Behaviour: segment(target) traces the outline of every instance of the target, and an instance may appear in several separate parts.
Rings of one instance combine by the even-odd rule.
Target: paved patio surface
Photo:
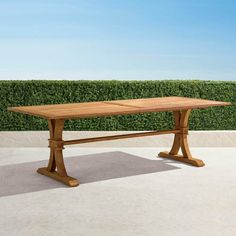
[[[81,186],[74,188],[69,188],[58,182],[36,173],[36,168],[44,166],[47,162],[49,152],[48,148],[0,148],[0,235],[32,236],[36,235],[67,236],[73,235],[78,236],[175,236],[202,236],[232,236],[236,235],[236,148],[192,148],[192,155],[204,160],[206,167],[198,168],[156,157],[157,153],[169,149],[161,148],[76,148],[65,149],[65,159],[67,168],[70,175],[81,180]]]

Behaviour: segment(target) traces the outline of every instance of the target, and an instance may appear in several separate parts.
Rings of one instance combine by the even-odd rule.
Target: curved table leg
[[[180,130],[180,132],[176,134],[175,135],[173,144],[171,149],[170,152],[161,152],[157,155],[160,157],[171,159],[190,164],[197,167],[201,167],[205,165],[203,161],[192,157],[191,153],[190,152],[187,138],[188,132],[188,123],[189,117],[191,110],[184,110],[182,111],[176,111],[174,112],[175,124],[175,128]],[[178,155],[179,149],[181,149],[183,155]]]
[[[64,149],[63,144],[62,135],[64,124],[64,120],[48,120],[49,129],[50,133],[49,145],[50,149],[50,155],[49,162],[47,167],[40,168],[36,171],[41,174],[52,178],[58,181],[62,182],[71,187],[74,187],[79,185],[79,181],[78,180],[67,175],[66,169],[64,163],[62,150]]]

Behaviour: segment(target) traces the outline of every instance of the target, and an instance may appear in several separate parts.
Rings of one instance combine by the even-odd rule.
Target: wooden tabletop
[[[130,114],[134,114],[148,112],[152,112],[169,111],[189,109],[205,108],[213,106],[226,106],[232,104],[228,102],[215,101],[202,99],[196,99],[184,97],[161,97],[159,98],[152,98],[136,99],[122,100],[91,102],[80,103],[60,104],[49,105],[29,106],[11,107],[7,109],[10,111],[37,116],[48,119],[64,119],[83,118],[104,116],[117,115]]]

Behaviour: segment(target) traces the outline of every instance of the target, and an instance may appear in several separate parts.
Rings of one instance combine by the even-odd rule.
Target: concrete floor
[[[236,148],[192,148],[192,156],[201,157],[205,162],[207,166],[200,168],[193,167],[188,165],[156,158],[157,153],[166,149],[164,148],[70,148],[65,150],[66,164],[70,175],[80,179],[81,185],[75,188],[69,188],[57,182],[36,173],[37,168],[45,165],[48,155],[48,148],[0,148],[0,235],[7,236],[61,235],[90,236],[173,236],[195,236],[232,236],[236,235]]]

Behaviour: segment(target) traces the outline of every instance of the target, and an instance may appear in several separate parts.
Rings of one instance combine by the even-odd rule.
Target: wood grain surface
[[[190,98],[184,97],[160,97],[158,98],[151,98],[137,99],[121,100],[79,103],[61,104],[30,106],[11,107],[7,109],[10,111],[37,116],[48,119],[70,119],[83,118],[116,115],[133,114],[149,112],[174,111],[190,109],[205,108],[213,106],[227,106],[232,104],[228,102],[214,101],[210,100]]]

